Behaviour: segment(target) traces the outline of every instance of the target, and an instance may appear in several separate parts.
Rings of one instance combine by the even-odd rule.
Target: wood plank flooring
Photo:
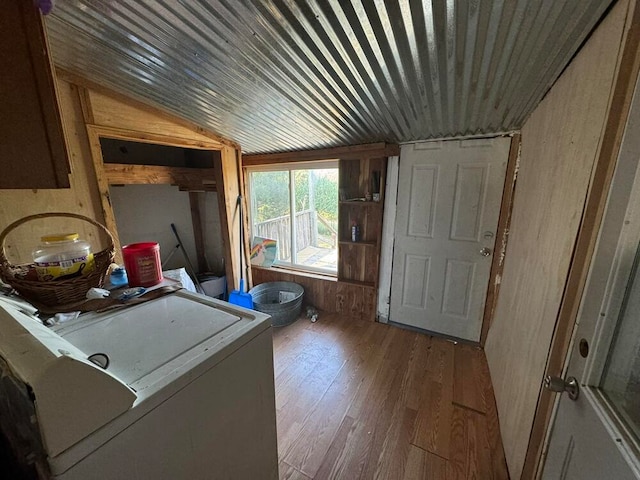
[[[274,357],[280,478],[290,480],[329,479],[391,479],[396,480],[439,479],[508,479],[492,387],[484,353],[480,349],[377,323],[363,321],[333,314],[322,314],[315,325],[303,317],[290,326],[274,329]]]

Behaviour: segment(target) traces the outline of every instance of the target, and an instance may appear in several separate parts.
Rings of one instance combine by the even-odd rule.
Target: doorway
[[[122,244],[153,241],[159,244],[164,269],[173,269],[192,265],[201,273],[206,271],[224,277],[224,253],[219,209],[213,170],[214,162],[220,161],[219,151],[203,150],[100,137],[100,144],[105,175],[109,184],[110,201],[115,218],[119,239]],[[170,225],[174,224],[189,258],[188,263],[181,252],[176,253],[177,240]]]
[[[228,260],[231,256],[229,233],[229,220],[223,169],[223,152],[201,142],[196,146],[184,140],[158,136],[159,142],[154,142],[135,132],[119,133],[111,137],[111,133],[93,125],[87,129],[91,139],[92,153],[102,197],[106,225],[112,233],[116,247],[116,262],[122,262],[120,247],[124,244],[151,241],[159,243],[164,269],[173,269],[185,267],[195,283],[199,273],[206,273],[206,279],[215,279],[216,288],[226,280],[233,284],[235,277],[233,266]],[[186,249],[186,256],[179,247],[179,243]],[[173,226],[180,236],[180,241],[174,231]]]
[[[399,185],[397,207],[390,304],[390,321],[438,334],[476,342],[480,341],[484,307],[494,251],[502,195],[511,138],[497,138],[427,142],[402,145],[399,174]]]

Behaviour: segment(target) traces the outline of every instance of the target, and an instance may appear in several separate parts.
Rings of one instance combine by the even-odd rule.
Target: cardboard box
[[[226,292],[226,275],[221,277],[207,277],[200,280],[201,285],[206,295],[215,298],[222,299]]]

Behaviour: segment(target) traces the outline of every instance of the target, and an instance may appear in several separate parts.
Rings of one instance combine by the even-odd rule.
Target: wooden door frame
[[[618,70],[611,96],[606,123],[602,134],[589,189],[566,283],[547,362],[546,375],[561,376],[567,356],[593,254],[599,233],[616,164],[640,68],[640,7],[637,0],[632,0],[629,6],[627,27],[624,33],[618,61]],[[536,409],[521,479],[533,479],[541,476],[544,460],[543,450],[545,438],[552,421],[557,394],[541,388]]]
[[[513,133],[511,140],[501,203],[496,232],[496,237],[486,296],[480,338],[480,347],[484,347],[497,304],[504,264],[513,207],[514,192],[516,185],[521,145],[521,133]]]
[[[475,342],[459,339],[463,342],[484,347],[492,320],[495,312],[503,269],[513,206],[513,201],[519,164],[521,143],[521,132],[505,132],[492,134],[454,137],[412,142],[407,142],[401,145],[430,142],[442,142],[500,138],[511,138],[498,218],[495,241],[483,311],[481,329],[479,341]],[[399,188],[399,177],[388,186],[395,189],[397,196]],[[389,291],[387,295],[391,296],[391,279],[393,264],[391,264],[389,275]],[[399,174],[399,164],[402,160],[401,155],[401,150],[398,150],[398,176]],[[392,237],[392,251],[395,247],[395,235]],[[413,328],[415,327],[403,326],[403,328]],[[395,232],[395,224],[392,231]]]
[[[222,152],[226,147],[220,148],[220,143],[210,143],[163,135],[152,134],[117,128],[86,124],[86,128],[91,154],[99,189],[101,204],[105,221],[105,225],[112,234],[116,251],[116,258],[121,262],[121,244],[110,196],[108,179],[105,173],[100,138],[105,138],[176,147],[197,149]],[[227,200],[224,186],[225,182],[221,177],[222,169],[216,166],[215,171],[220,219],[223,235],[226,274],[228,285],[235,285],[236,279],[235,264],[231,249],[232,240],[229,236],[229,221],[226,208]]]

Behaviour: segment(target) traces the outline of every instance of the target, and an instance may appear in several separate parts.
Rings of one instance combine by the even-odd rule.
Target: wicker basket
[[[101,224],[87,217],[78,214],[58,212],[54,213],[43,213],[25,217],[9,225],[0,235],[0,278],[16,290],[19,294],[42,310],[51,312],[56,311],[56,307],[61,307],[59,311],[63,311],[65,307],[85,301],[87,292],[90,288],[102,286],[108,269],[113,260],[115,251],[113,238],[110,232]],[[97,227],[107,235],[109,243],[106,249],[94,254],[95,268],[92,272],[82,276],[69,279],[48,281],[41,281],[31,278],[35,268],[35,264],[13,265],[7,259],[5,249],[5,240],[8,234],[17,227],[27,222],[51,217],[63,217],[79,219],[87,222]]]

